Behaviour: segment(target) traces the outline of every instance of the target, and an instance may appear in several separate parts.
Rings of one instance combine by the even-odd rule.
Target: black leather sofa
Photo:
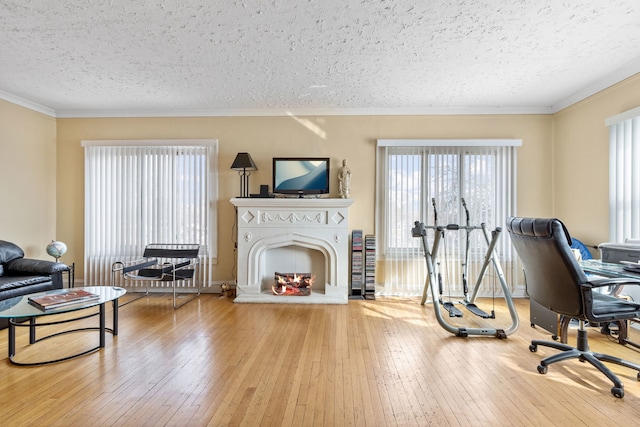
[[[61,289],[63,285],[62,272],[70,270],[67,265],[57,262],[24,258],[24,252],[20,247],[10,242],[0,240],[0,310],[8,308],[8,298],[54,289]],[[0,329],[6,328],[8,324],[7,319],[1,318],[0,323]]]

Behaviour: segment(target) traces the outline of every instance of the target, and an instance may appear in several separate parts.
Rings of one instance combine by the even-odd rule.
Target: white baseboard
[[[209,286],[205,287],[201,287],[201,293],[219,294],[222,293],[221,284],[228,283],[233,290],[237,287],[234,281],[215,281]],[[173,291],[171,286],[149,286],[149,293],[164,293]],[[146,292],[146,286],[142,285],[132,287],[121,286],[131,293],[142,292]],[[180,293],[195,293],[198,291],[193,287],[182,287],[178,286],[177,289]],[[74,280],[74,287],[85,287],[84,280]],[[109,286],[107,285],[97,285],[100,286]]]

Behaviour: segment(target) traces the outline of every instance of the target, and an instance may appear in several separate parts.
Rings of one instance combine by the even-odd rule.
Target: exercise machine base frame
[[[498,227],[492,231],[491,239],[485,224],[481,225],[488,247],[478,279],[473,289],[469,303],[474,303],[488,265],[492,263],[497,274],[512,321],[511,325],[505,329],[494,328],[460,327],[453,325],[446,321],[439,303],[439,299],[434,286],[437,277],[436,262],[439,247],[445,228],[441,226],[429,227],[435,229],[435,236],[432,249],[429,249],[425,224],[415,220],[415,225],[412,231],[413,237],[421,237],[428,273],[425,283],[421,305],[426,303],[429,288],[431,289],[432,299],[437,321],[445,330],[459,337],[466,337],[471,335],[488,336],[493,336],[500,339],[504,339],[515,332],[518,328],[519,324],[518,314],[495,251],[496,244],[502,230]],[[458,227],[463,229],[468,227]]]

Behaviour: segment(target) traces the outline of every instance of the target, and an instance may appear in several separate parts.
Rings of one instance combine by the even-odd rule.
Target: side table
[[[63,271],[63,273],[66,273],[68,277],[68,288],[74,288],[75,286],[75,263],[70,264],[72,265],[67,265],[68,269]]]

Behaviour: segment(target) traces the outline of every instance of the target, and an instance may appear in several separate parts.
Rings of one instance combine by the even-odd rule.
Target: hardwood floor
[[[549,339],[549,332],[529,326],[528,300],[516,301],[521,321],[519,330],[504,341],[490,337],[457,338],[438,326],[430,303],[422,307],[416,299],[380,298],[374,301],[350,301],[348,305],[299,305],[233,304],[231,300],[207,294],[177,310],[172,309],[170,296],[157,294],[120,308],[120,336],[108,338],[104,350],[71,361],[40,367],[16,367],[7,361],[7,330],[0,331],[0,397],[2,426],[80,426],[403,426],[576,425],[597,426],[633,423],[640,419],[640,385],[633,370],[613,366],[625,385],[625,398],[617,399],[610,394],[611,382],[588,364],[570,360],[550,367],[546,376],[535,371],[540,359],[556,351],[541,347],[536,354],[527,350],[531,338]],[[79,333],[48,340],[27,348],[25,331],[20,331],[18,356],[27,360],[96,345],[96,333]],[[590,348],[640,363],[640,351],[616,344],[590,327]],[[505,308],[497,305],[497,320],[483,321],[489,327],[507,327],[511,322]],[[476,323],[467,313],[461,322]],[[575,331],[571,331],[570,342],[575,342]]]

